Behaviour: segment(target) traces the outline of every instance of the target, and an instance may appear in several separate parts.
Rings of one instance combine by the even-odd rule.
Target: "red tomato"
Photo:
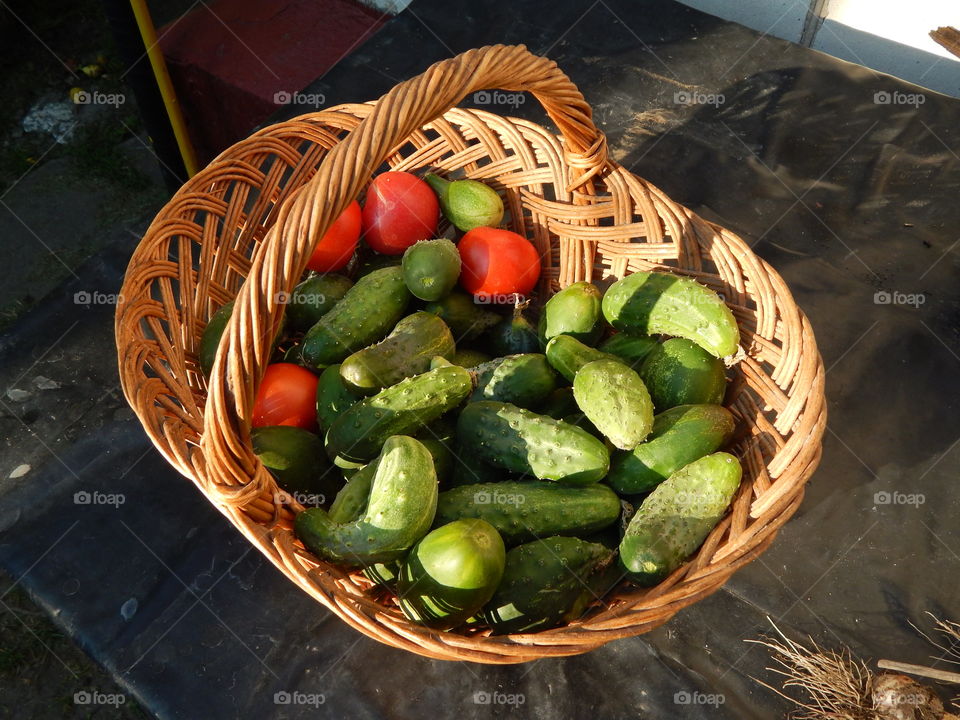
[[[365,241],[376,252],[389,255],[400,255],[408,247],[419,241],[434,237],[439,219],[439,204],[435,194],[428,184],[411,173],[392,171],[383,173],[375,177],[368,188],[363,213],[363,228]]]
[[[307,266],[311,270],[322,273],[340,270],[349,262],[355,250],[360,235],[361,225],[361,209],[358,201],[352,201],[328,229],[324,235],[316,245]]]
[[[540,259],[535,247],[523,237],[513,231],[488,227],[477,227],[467,232],[458,243],[462,264],[460,283],[471,294],[488,297],[492,302],[513,302],[512,294],[525,295],[531,291],[538,281],[540,273]]]
[[[308,370],[292,363],[274,363],[267,367],[254,404],[252,422],[253,427],[284,425],[293,426],[314,432],[317,428],[316,402],[317,376]]]

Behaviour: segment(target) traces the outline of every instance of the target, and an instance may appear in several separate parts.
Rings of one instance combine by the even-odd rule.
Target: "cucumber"
[[[614,355],[606,353],[588,346],[570,335],[558,335],[548,341],[545,352],[547,360],[554,369],[569,381],[573,382],[576,372],[587,363],[597,360],[610,360],[623,363],[621,359]]]
[[[609,470],[609,453],[605,445],[587,432],[570,424],[531,412],[510,404],[491,401],[470,402],[459,415],[457,433],[460,446],[478,458],[500,468],[570,485],[585,485],[598,482]]]
[[[397,560],[428,531],[434,517],[437,499],[437,481],[430,453],[413,437],[394,436],[387,439],[378,458],[366,508],[360,517],[348,523],[335,523],[322,508],[311,508],[297,515],[294,524],[295,533],[305,546],[320,557],[351,567],[364,566]]]
[[[529,353],[499,358],[474,368],[477,378],[477,387],[471,397],[471,401],[489,400],[509,403],[529,409],[536,406],[546,399],[557,386],[556,375],[543,354]]]
[[[290,329],[296,332],[304,332],[318,322],[346,293],[354,284],[348,277],[334,273],[311,276],[296,286],[288,299],[285,313]]]
[[[401,560],[395,560],[385,563],[377,563],[364,568],[363,575],[380,586],[395,591],[397,581],[402,565]]]
[[[355,472],[337,494],[329,508],[329,518],[334,523],[347,523],[355,521],[363,515],[367,507],[373,480],[376,474],[377,465],[376,461],[372,461]]]
[[[447,357],[452,355],[455,350],[454,338],[446,325],[438,316],[425,312],[417,312],[400,320],[386,338],[378,343],[354,353],[344,360],[340,368],[340,375],[348,389],[360,395],[371,395],[408,377],[430,370],[431,360],[434,356]]]
[[[454,487],[484,483],[498,482],[514,478],[506,472],[480,460],[464,450],[458,445],[455,454],[453,470],[449,486]]]
[[[629,523],[620,545],[620,560],[632,581],[642,586],[651,586],[657,584],[682,565],[685,560],[698,549],[726,512],[740,483],[742,472],[740,464],[735,457],[722,451],[701,458],[679,470],[654,489],[643,502]]]
[[[546,400],[542,405],[540,409],[541,414],[560,420],[566,417],[582,415],[581,411],[575,400],[572,387],[560,387],[550,393]]]
[[[658,412],[662,412],[672,407],[691,404],[721,404],[726,390],[725,367],[723,361],[713,356],[697,344],[684,338],[671,338],[662,343],[649,354],[640,369],[640,375],[648,389]]]
[[[503,576],[505,564],[505,547],[500,535],[491,525],[480,519],[466,519],[452,522],[430,531],[411,550],[402,566],[397,583],[397,593],[401,610],[408,619],[414,622],[438,629],[450,629],[461,624],[479,610],[491,599]]]
[[[231,316],[234,303],[232,299],[213,313],[203,331],[198,349],[198,360],[202,373],[208,378],[213,365],[220,340]]]
[[[339,416],[328,431],[327,454],[357,461],[369,460],[376,457],[387,438],[393,435],[414,434],[463,401],[472,390],[472,380],[469,372],[463,368],[452,366],[439,368],[407,379],[359,402]]]
[[[340,364],[327,367],[319,376],[316,395],[318,424],[322,432],[326,432],[338,416],[358,402],[360,397],[351,392],[344,383],[340,374]]]
[[[569,335],[590,346],[597,342],[603,329],[601,314],[601,301],[602,295],[599,289],[590,282],[582,281],[572,284],[556,293],[547,301],[540,316],[539,329],[541,343],[544,347],[548,341],[561,334]]]
[[[360,255],[358,255],[358,262],[355,275],[354,280],[358,281],[363,277],[370,274],[375,271],[390,267],[399,267],[402,263],[402,256],[398,255],[384,255],[375,252],[364,244],[361,244]]]
[[[409,247],[403,252],[402,267],[404,280],[411,293],[421,300],[436,301],[448,294],[455,285],[459,277],[461,268],[461,259],[455,244],[447,239],[439,239],[420,241]]]
[[[477,366],[492,359],[490,355],[482,352],[468,349],[457,349],[453,356],[449,358],[450,362],[455,365],[466,368],[472,368]]]
[[[253,449],[264,465],[275,478],[279,487],[289,492],[323,494],[320,504],[328,504],[342,484],[339,473],[334,471],[324,452],[323,443],[318,436],[301,428],[289,426],[262,426],[251,430],[251,441]]]
[[[584,487],[567,487],[531,480],[472,484],[452,488],[439,494],[435,523],[437,526],[460,519],[471,518],[483,519],[497,529],[508,546],[554,535],[587,535],[614,524],[618,519],[621,508],[619,499],[610,488],[600,483]]]
[[[580,616],[588,603],[600,598],[603,592],[616,582],[607,571],[612,565],[616,552],[600,544],[569,537],[551,537],[515,547],[506,553],[506,561],[502,581],[493,596],[480,615],[480,619],[492,626],[494,634],[531,632],[548,628]]]
[[[606,340],[599,345],[598,349],[606,353],[619,357],[632,367],[638,368],[654,348],[658,346],[658,341],[652,337],[635,335],[625,332],[619,332]]]
[[[422,431],[417,434],[417,438],[428,450],[433,458],[439,484],[444,485],[451,479],[456,461],[453,452],[453,447],[455,443],[456,430],[453,424],[447,422],[444,418],[440,418]]]
[[[541,348],[540,342],[536,328],[523,316],[522,309],[525,303],[517,303],[514,308],[512,316],[502,320],[487,332],[486,336],[491,350],[497,355],[507,355],[531,353],[538,352]]]
[[[499,314],[481,308],[474,301],[473,297],[458,291],[453,291],[441,300],[427,304],[424,309],[428,312],[438,315],[448,326],[451,330],[457,343],[478,337],[487,330],[497,324],[501,318]]]
[[[428,174],[423,177],[437,195],[439,203],[445,217],[458,229],[465,232],[479,226],[497,227],[502,221],[504,212],[503,202],[495,190],[482,182],[468,179],[449,181],[434,174]]]
[[[590,361],[578,371],[574,379],[573,392],[578,405],[593,425],[619,449],[628,450],[633,449],[649,435],[653,425],[653,402],[648,391],[640,377],[635,371],[625,366],[619,359],[609,360]]]
[[[629,452],[614,453],[611,463],[611,470],[606,480],[619,494],[630,495],[649,491],[686,465],[722,447],[728,442],[734,431],[734,419],[730,412],[722,406],[701,404],[677,406],[655,416],[652,431],[648,439]]]
[[[304,336],[301,353],[305,362],[317,369],[340,362],[352,353],[382,339],[402,317],[410,299],[410,294],[403,281],[402,272],[399,267],[386,267],[374,271],[358,280],[335,306],[322,317]]]
[[[660,272],[636,272],[614,283],[605,293],[602,303],[603,315],[614,328],[641,335],[660,334],[690,339],[716,357],[725,357],[736,353],[740,340],[739,330],[732,313],[717,293],[691,279]]]

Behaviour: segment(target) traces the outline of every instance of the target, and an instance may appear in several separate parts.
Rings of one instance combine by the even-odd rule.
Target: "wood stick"
[[[953,683],[960,684],[960,673],[955,673],[936,669],[930,667],[899,662],[885,659],[880,659],[877,664],[880,669],[897,671],[936,680]]]
[[[960,32],[955,28],[946,25],[928,33],[932,39],[956,56],[960,57]]]

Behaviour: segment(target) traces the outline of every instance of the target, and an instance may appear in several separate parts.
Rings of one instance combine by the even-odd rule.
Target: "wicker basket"
[[[394,88],[374,104],[344,105],[268,127],[230,148],[183,187],[155,218],[130,261],[115,322],[124,393],[157,448],[171,464],[197,484],[211,502],[291,580],[356,629],[384,643],[433,658],[506,664],[586,652],[615,639],[641,634],[664,623],[679,610],[717,590],[734,572],[765,550],[802,501],[804,485],[819,462],[825,421],[824,371],[811,328],[781,278],[736,235],[702,219],[608,158],[605,138],[594,125],[584,97],[554,63],[519,46],[492,46],[465,52]],[[407,622],[391,599],[357,573],[350,574],[313,556],[292,536],[291,520],[302,508],[281,493],[250,447],[248,417],[283,309],[277,294],[291,290],[303,271],[313,243],[384,164],[413,172],[428,167],[486,181],[503,194],[512,229],[531,239],[543,257],[541,297],[580,279],[609,280],[652,267],[690,276],[722,293],[740,324],[745,355],[735,367],[727,401],[743,430],[732,448],[744,465],[744,480],[732,508],[695,557],[654,589],[640,590],[623,583],[579,622],[541,633],[491,637],[485,632],[439,632]],[[452,107],[472,92],[491,88],[533,93],[563,135],[561,139],[532,122]],[[236,296],[235,308],[208,385],[197,368],[197,345],[212,311]]]

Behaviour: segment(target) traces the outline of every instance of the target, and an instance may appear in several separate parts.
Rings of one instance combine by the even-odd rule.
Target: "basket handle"
[[[497,45],[474,49],[435,64],[420,75],[399,84],[379,99],[369,116],[342,141],[330,150],[313,178],[286,199],[254,257],[246,282],[242,285],[210,376],[201,444],[205,468],[200,478],[208,492],[227,505],[241,507],[259,497],[272,480],[250,448],[248,429],[256,390],[270,357],[272,341],[283,310],[277,294],[291,291],[304,269],[315,242],[363,188],[394,147],[419,128],[443,114],[473,92],[492,88],[533,93],[562,134],[571,191],[589,182],[608,163],[605,137],[593,124],[591,110],[578,89],[552,60],[534,55],[522,45]]]

